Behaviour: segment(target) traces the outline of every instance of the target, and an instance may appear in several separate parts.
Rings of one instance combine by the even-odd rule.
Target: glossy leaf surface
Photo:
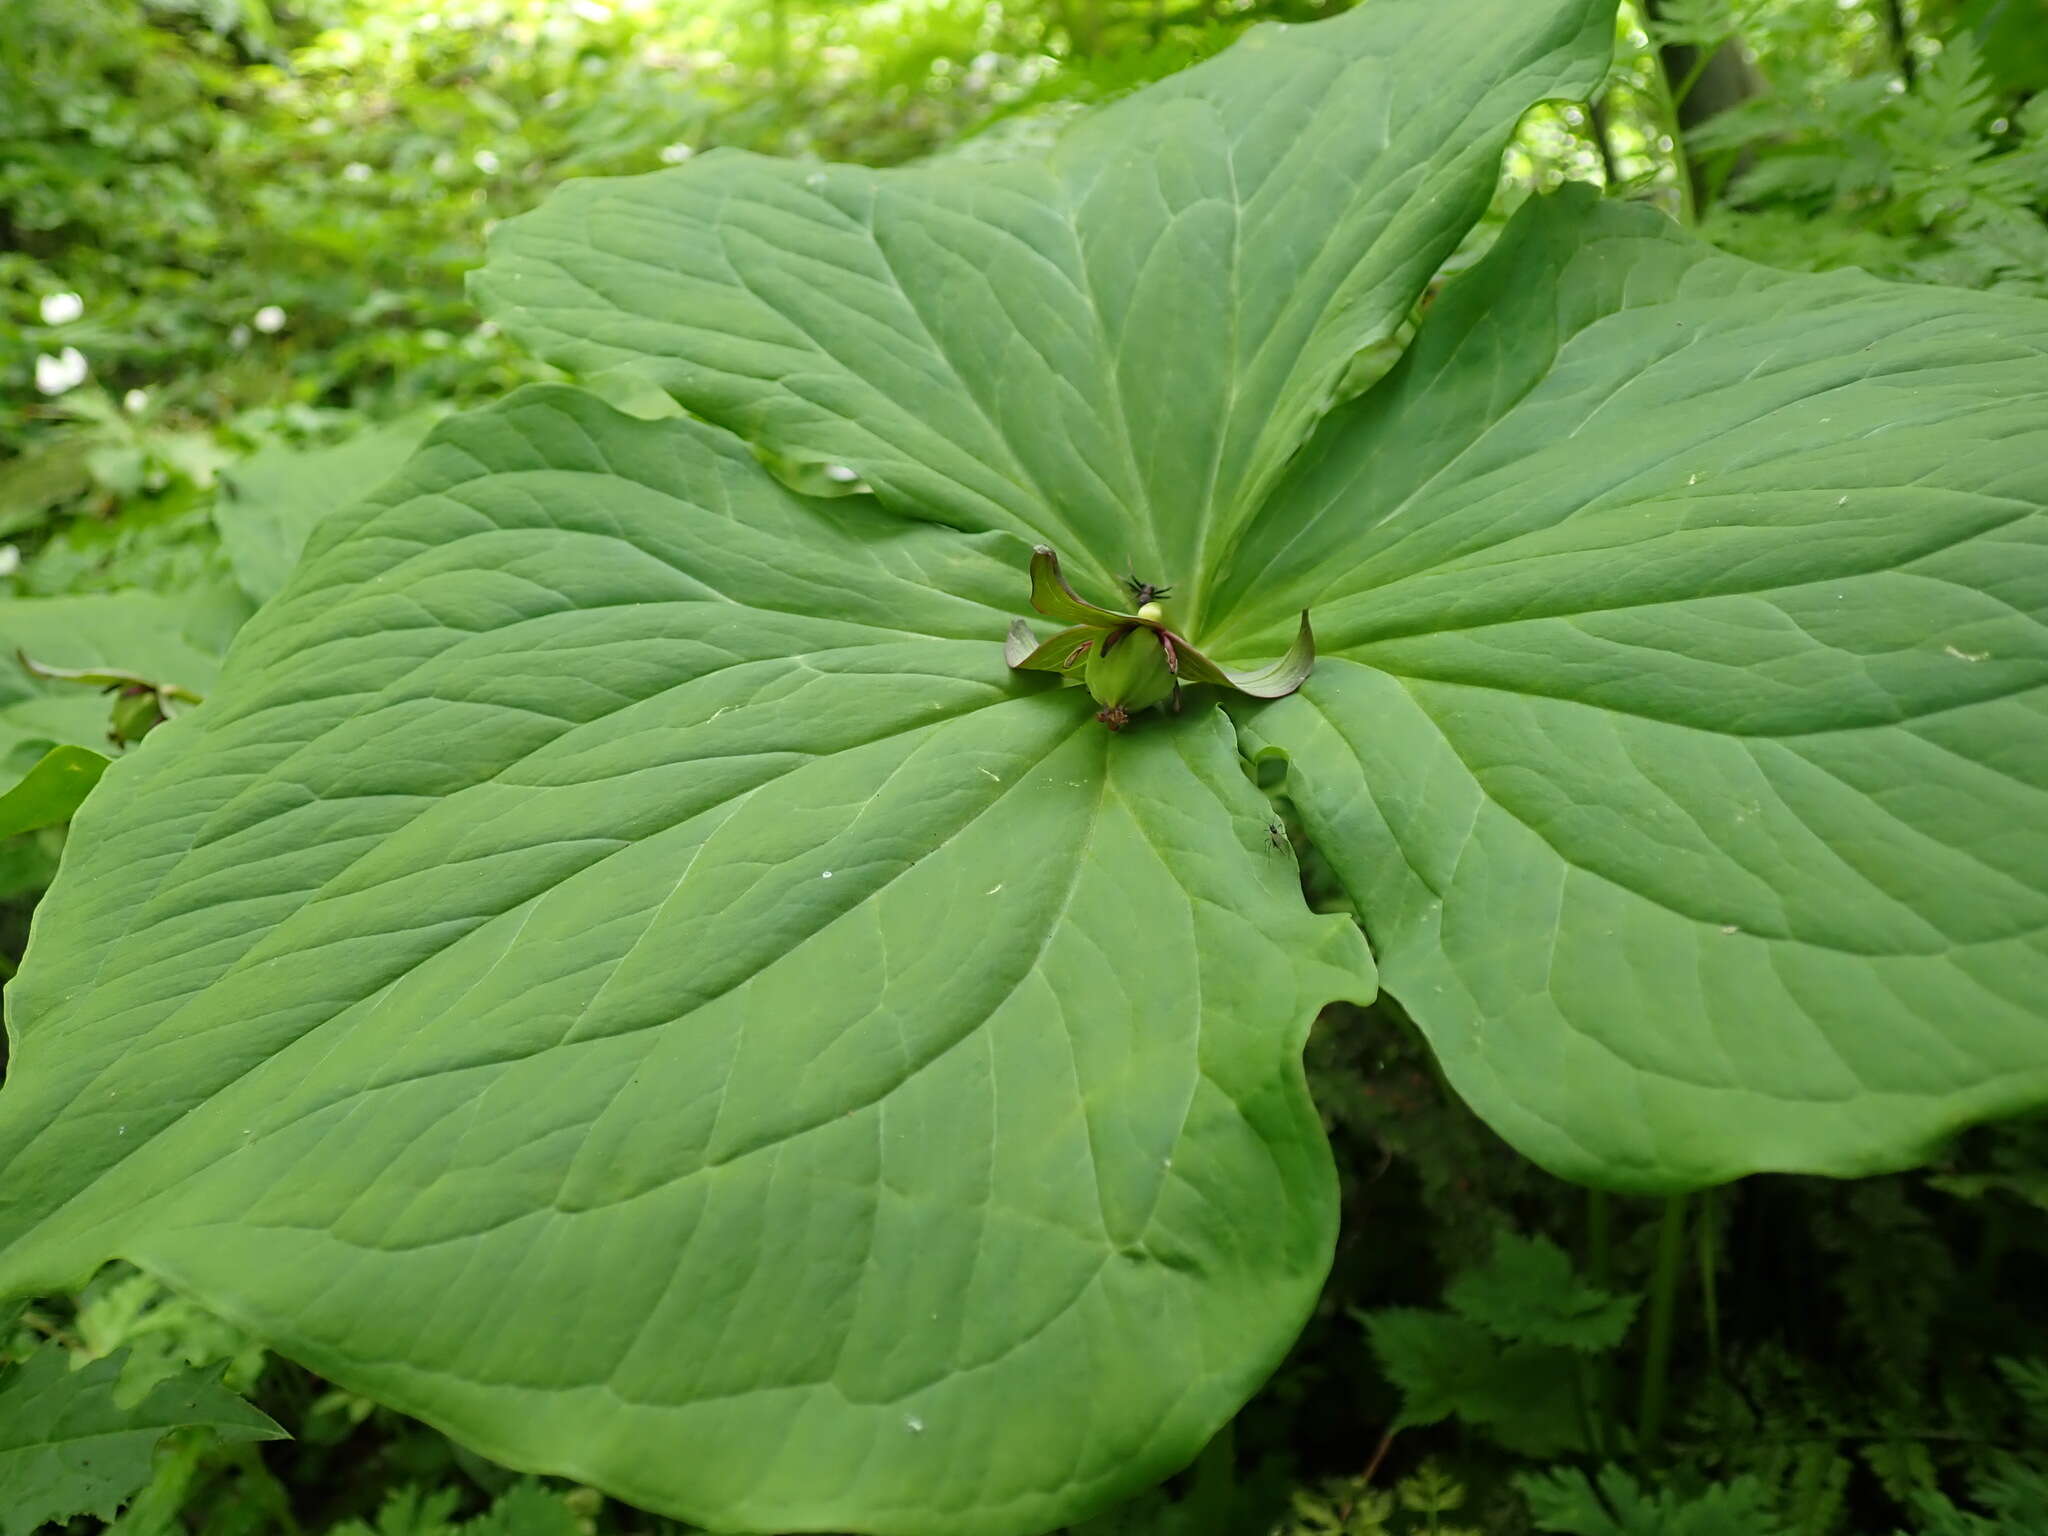
[[[1501,150],[1526,107],[1548,96],[1579,96],[1598,83],[1611,41],[1612,0],[1378,0],[1325,23],[1257,28],[1223,55],[1095,114],[1066,134],[1048,162],[873,171],[717,152],[669,173],[568,184],[537,211],[499,227],[476,291],[488,311],[547,360],[587,374],[623,367],[652,378],[690,409],[776,450],[851,466],[897,511],[970,529],[1001,529],[1056,547],[1085,582],[1104,591],[1127,564],[1179,593],[1178,615],[1198,640],[1205,582],[1357,350],[1394,327],[1493,193]]]
[[[1778,273],[1714,253],[1654,214],[1570,195],[1530,208],[1484,265],[1447,292],[1411,353],[1381,387],[1330,419],[1241,551],[1234,621],[1278,635],[1294,608],[1314,604],[1323,656],[1303,694],[1245,719],[1252,738],[1293,755],[1290,793],[1360,905],[1390,988],[1428,1034],[1459,1092],[1517,1145],[1562,1174],[1625,1188],[1688,1188],[1763,1168],[1858,1174],[1914,1162],[1959,1125],[2042,1102],[2048,1073],[2048,305],[1988,295]]]
[[[1013,680],[1001,657],[1002,612],[972,594],[1021,589],[1022,548],[882,517],[863,499],[811,503],[781,490],[735,441],[689,422],[632,422],[588,395],[549,389],[447,427],[391,489],[363,504],[244,635],[215,703],[170,723],[88,803],[13,1004],[20,1019],[0,1150],[0,1291],[64,1285],[112,1252],[133,1258],[329,1376],[444,1425],[505,1462],[569,1474],[730,1529],[1036,1530],[1161,1477],[1203,1441],[1277,1361],[1313,1301],[1334,1231],[1332,1171],[1297,1059],[1307,1020],[1332,995],[1371,996],[1370,963],[1352,925],[1306,912],[1217,711],[1116,740],[1075,693]]]

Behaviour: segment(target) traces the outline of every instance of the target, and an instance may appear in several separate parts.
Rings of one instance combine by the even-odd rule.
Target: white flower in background
[[[472,157],[476,169],[487,175],[496,173],[500,167],[499,157],[492,151],[486,148],[477,150]]]
[[[248,326],[244,324],[238,324],[231,329],[228,340],[231,347],[238,349],[245,347],[250,339],[251,334]]]
[[[690,145],[678,142],[663,146],[658,152],[659,158],[663,163],[672,165],[681,163],[691,157],[693,150]]]
[[[601,24],[612,20],[612,8],[600,0],[571,0],[570,9],[581,19],[594,24]]]
[[[66,347],[58,355],[38,354],[35,364],[35,380],[37,389],[43,394],[53,396],[61,394],[83,383],[89,371],[86,359],[75,347]]]
[[[345,180],[354,183],[366,182],[372,174],[371,166],[359,161],[349,163],[344,166],[341,174]]]
[[[281,307],[274,305],[266,305],[259,309],[252,318],[252,324],[257,331],[267,335],[274,334],[282,330],[286,323],[286,313]]]
[[[130,415],[139,414],[147,407],[148,397],[146,390],[138,388],[130,388],[123,396],[123,407]]]
[[[44,296],[40,302],[40,316],[45,325],[58,326],[77,320],[83,314],[83,302],[81,296],[74,292],[58,292]]]
[[[18,547],[12,544],[0,545],[0,577],[12,576],[19,570],[21,563],[21,553]]]

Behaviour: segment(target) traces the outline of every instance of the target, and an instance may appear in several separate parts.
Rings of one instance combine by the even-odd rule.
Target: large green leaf
[[[436,413],[422,411],[396,421],[362,429],[337,445],[301,450],[274,444],[221,471],[213,519],[238,585],[253,603],[261,604],[280,589],[318,523],[347,502],[370,491],[398,470],[432,426]]]
[[[548,388],[447,426],[388,489],[349,510],[241,638],[216,697],[164,727],[87,802],[10,1002],[16,1037],[0,1135],[0,1293],[66,1285],[114,1253],[146,1266],[325,1374],[431,1420],[510,1464],[569,1474],[721,1528],[1037,1531],[1140,1487],[1188,1459],[1273,1366],[1314,1300],[1334,1233],[1334,1181],[1298,1060],[1307,1020],[1331,996],[1370,996],[1370,964],[1355,926],[1308,913],[1215,709],[1116,738],[1093,723],[1091,700],[1009,671],[1001,635],[1024,595],[1022,547],[886,517],[865,497],[810,502],[778,487],[738,443],[696,422],[636,422],[577,392]]]
[[[1026,1533],[1084,1513],[1182,1463],[1272,1365],[1311,1301],[1332,1235],[1329,1162],[1299,1076],[1301,1030],[1318,1004],[1372,989],[1358,931],[1308,913],[1213,699],[1106,734],[1083,693],[1003,665],[1032,540],[1057,545],[1092,604],[1127,560],[1175,588],[1172,623],[1220,662],[1271,661],[1312,605],[1325,659],[1298,698],[1237,711],[1242,740],[1292,757],[1292,792],[1458,1084],[1498,1127],[1557,1169],[1624,1188],[1669,1188],[1763,1166],[1853,1171],[1905,1161],[1953,1126],[2048,1097],[2043,1011],[2043,308],[1762,270],[1707,253],[1645,212],[1540,204],[1480,271],[1453,284],[1400,368],[1299,447],[1353,349],[1387,331],[1486,197],[1498,145],[1530,99],[1590,84],[1610,35],[1604,0],[1375,0],[1315,29],[1277,30],[1068,134],[1048,163],[874,173],[715,156],[659,177],[582,185],[504,231],[483,293],[510,326],[609,387],[652,380],[712,422],[625,419],[585,394],[541,390],[442,429],[397,481],[328,519],[293,578],[244,633],[210,703],[161,729],[88,800],[13,994],[14,1072],[0,1100],[0,1292],[64,1285],[113,1253],[145,1264],[284,1349],[497,1455],[724,1527]],[[844,464],[877,494],[808,500],[768,477],[755,453],[789,473]]]
[[[719,152],[655,175],[568,184],[538,211],[500,226],[476,289],[486,308],[546,359],[583,372],[639,369],[691,409],[790,457],[848,464],[898,511],[971,529],[1002,529],[1057,546],[1081,575],[1100,582],[1132,561],[1152,580],[1175,583],[1185,625],[1199,626],[1205,581],[1359,348],[1397,323],[1493,193],[1500,154],[1520,115],[1539,98],[1583,94],[1599,80],[1611,41],[1613,0],[1374,0],[1339,18],[1307,27],[1261,26],[1225,54],[1081,122],[1044,163],[958,164],[879,172]]]
[[[1241,549],[1221,651],[1270,652],[1298,608],[1313,605],[1323,660],[1302,695],[1244,718],[1253,743],[1285,749],[1306,825],[1353,890],[1392,991],[1429,1035],[1459,1092],[1517,1145],[1562,1174],[1626,1188],[1683,1188],[1765,1168],[1856,1174],[1915,1161],[1960,1124],[2042,1102],[2048,1077],[2048,304],[1837,277],[1788,276],[1714,253],[1654,214],[1575,195],[1533,205],[1480,268],[1447,291],[1410,354],[1382,386],[1330,419]]]

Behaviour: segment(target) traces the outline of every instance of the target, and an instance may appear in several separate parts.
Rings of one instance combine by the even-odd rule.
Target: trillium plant
[[[315,1369],[515,1466],[565,1474],[716,1530],[1022,1536],[1083,1517],[1184,1465],[1271,1371],[1310,1311],[1333,1249],[1337,1182],[1299,1059],[1318,1010],[1387,988],[1480,1116],[1557,1175],[1621,1191],[1680,1191],[1767,1168],[1853,1176],[1922,1160],[1957,1128],[2048,1100],[2048,304],[1755,267],[1584,187],[1530,200],[1479,265],[1446,283],[1392,372],[1342,399],[1352,359],[1392,335],[1489,201],[1508,136],[1531,104],[1593,91],[1611,47],[1613,0],[1373,0],[1328,22],[1254,30],[1226,54],[1082,120],[1040,161],[867,171],[717,152],[649,176],[577,182],[498,231],[474,292],[499,325],[596,390],[540,386],[439,426],[398,476],[324,522],[284,587],[240,633],[216,688],[113,764],[84,805],[10,997],[12,1061],[0,1104],[0,1296],[72,1286],[113,1255],[137,1262]],[[1312,913],[1260,783],[1279,784],[1360,917]],[[853,495],[804,495],[762,464],[853,470]],[[682,409],[623,415],[629,387]]]

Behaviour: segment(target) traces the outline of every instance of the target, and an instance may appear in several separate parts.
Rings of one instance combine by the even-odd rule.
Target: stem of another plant
[[[1611,1240],[1611,1203],[1609,1194],[1602,1189],[1588,1188],[1587,1193],[1586,1220],[1586,1268],[1590,1283],[1602,1289],[1611,1289],[1612,1271]]]
[[[794,95],[788,8],[789,0],[770,0],[769,12],[771,65],[776,95],[787,111]]]
[[[1590,135],[1599,154],[1603,172],[1603,184],[1610,193],[1619,186],[1620,175],[1612,141],[1607,111],[1601,99],[1588,102],[1587,115]]]
[[[1382,1435],[1362,1475],[1361,1481],[1362,1485],[1369,1486],[1377,1473],[1394,1440],[1396,1430],[1390,1427]]]
[[[1590,1283],[1604,1291],[1612,1291],[1612,1235],[1611,1198],[1605,1190],[1587,1189],[1585,1266]],[[1611,1353],[1603,1353],[1591,1366],[1590,1417],[1594,1429],[1591,1437],[1602,1454],[1615,1437],[1615,1363]]]
[[[1597,1389],[1601,1362],[1588,1363],[1575,1352],[1570,1361],[1570,1385],[1573,1407],[1587,1451],[1598,1460],[1607,1460],[1605,1421],[1593,1415],[1590,1398]],[[1594,1374],[1596,1384],[1589,1388],[1588,1373]]]
[[[1680,1195],[1667,1198],[1659,1230],[1656,1263],[1649,1300],[1650,1305],[1637,1426],[1639,1452],[1649,1456],[1661,1440],[1668,1399],[1670,1357],[1673,1339],[1678,1283],[1682,1267],[1688,1198]]]
[[[1669,138],[1678,202],[1678,220],[1689,229],[1697,222],[1697,209],[1690,161],[1685,146],[1678,110],[1678,100],[1664,62],[1662,50],[1653,44],[1649,48],[1649,74],[1664,135]]]
[[[1696,1230],[1697,1256],[1702,1310],[1710,1362],[1715,1373],[1719,1373],[1721,1357],[1721,1334],[1718,1304],[1717,1243],[1713,1214],[1713,1196],[1711,1191],[1702,1192]]]
[[[1916,82],[1916,65],[1911,46],[1911,39],[1904,12],[1903,0],[1886,0],[1883,6],[1884,18],[1896,62],[1906,84],[1910,87]]]

